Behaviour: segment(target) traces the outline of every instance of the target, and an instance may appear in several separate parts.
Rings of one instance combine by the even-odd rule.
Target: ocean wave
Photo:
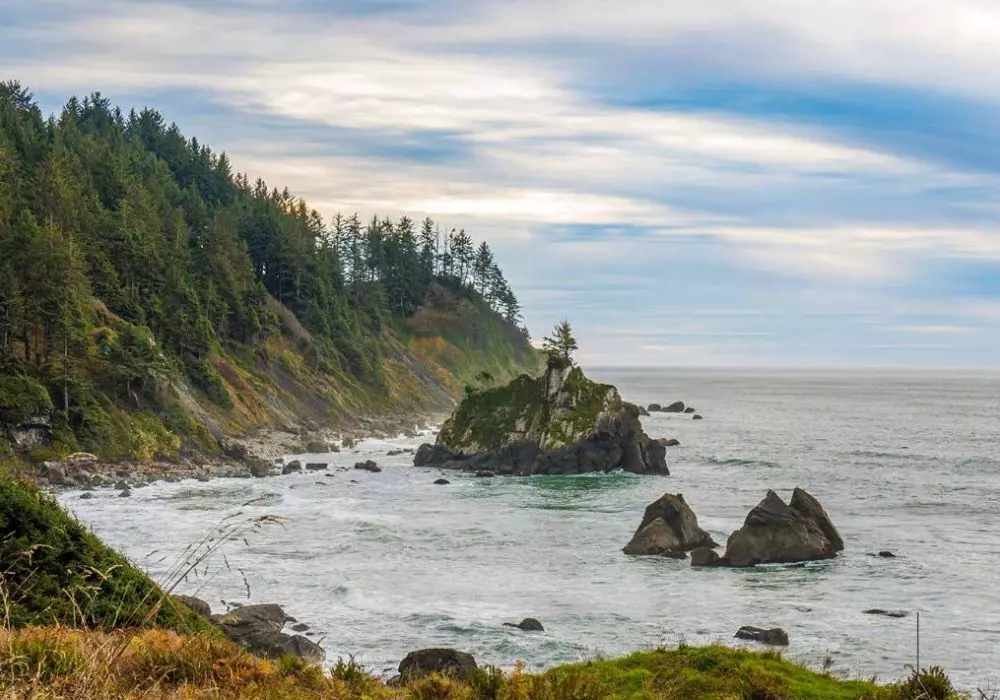
[[[707,457],[700,457],[699,461],[706,464],[724,466],[740,466],[770,468],[778,468],[782,467],[779,463],[767,460],[761,460],[749,458],[727,457],[726,458],[713,456]]]

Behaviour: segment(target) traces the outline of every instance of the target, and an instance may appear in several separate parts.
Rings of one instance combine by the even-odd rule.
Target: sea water
[[[352,656],[376,672],[390,673],[409,650],[446,645],[470,652],[481,662],[509,668],[520,660],[530,669],[674,644],[735,643],[731,635],[742,625],[785,628],[792,642],[787,654],[818,668],[825,662],[849,677],[899,678],[915,660],[919,612],[921,664],[942,666],[965,687],[1000,685],[1000,376],[987,374],[876,372],[742,372],[591,369],[592,377],[617,384],[625,398],[638,403],[686,401],[705,417],[656,413],[642,420],[653,437],[677,437],[682,446],[668,449],[669,477],[622,474],[491,479],[411,465],[412,455],[385,455],[434,438],[365,440],[354,450],[299,459],[330,462],[330,470],[262,479],[152,484],[123,499],[106,490],[90,501],[66,491],[59,498],[101,537],[161,580],[185,557],[184,549],[224,523],[248,524],[247,537],[229,543],[179,584],[176,591],[201,596],[220,612],[230,603],[277,602],[304,624],[332,658]],[[847,548],[837,559],[800,566],[767,566],[744,570],[692,569],[687,561],[622,554],[646,506],[664,492],[683,493],[704,527],[722,544],[769,487],[787,499],[796,485],[819,498],[842,534]],[[501,625],[530,616],[542,621],[545,633],[527,633]],[[370,457],[383,472],[355,471],[352,464]],[[902,619],[864,614],[873,607],[907,613]],[[249,525],[260,516],[278,516],[278,523]],[[890,549],[895,559],[869,556]],[[433,485],[443,475],[451,484]]]

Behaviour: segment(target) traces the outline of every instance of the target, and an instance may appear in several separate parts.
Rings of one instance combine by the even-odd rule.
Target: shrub
[[[15,426],[37,416],[51,414],[52,402],[48,392],[42,384],[28,376],[20,375],[0,376],[0,425]]]

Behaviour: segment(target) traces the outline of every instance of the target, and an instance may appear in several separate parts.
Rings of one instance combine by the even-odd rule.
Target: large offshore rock
[[[478,471],[488,470],[498,474],[570,474],[621,469],[636,473],[668,474],[664,447],[645,433],[640,423],[638,407],[623,401],[615,387],[588,380],[579,367],[551,367],[538,379],[522,375],[504,387],[470,392],[442,427],[436,445],[422,445],[414,459],[415,466],[433,466]]]
[[[825,528],[832,530],[833,526],[817,500],[802,490],[798,503],[807,505],[808,515],[786,504],[774,491],[769,490],[763,500],[749,512],[743,526],[729,537],[725,553],[720,563],[727,566],[742,567],[765,563],[789,563],[832,558],[844,547],[842,541],[835,544],[829,539],[818,521],[821,512]]]
[[[685,552],[700,548],[711,548],[717,546],[709,534],[699,527],[696,516],[681,494],[666,493],[646,508],[641,522],[630,542],[624,547],[623,552],[627,554],[644,555],[660,555],[670,552]]]

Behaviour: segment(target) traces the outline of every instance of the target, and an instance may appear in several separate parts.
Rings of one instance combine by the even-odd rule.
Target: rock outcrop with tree
[[[668,474],[664,447],[643,432],[637,406],[624,402],[615,386],[590,381],[573,361],[571,355],[576,346],[569,324],[563,321],[546,341],[547,368],[541,378],[522,375],[505,386],[487,389],[468,388],[466,397],[442,427],[435,445],[422,445],[416,456],[415,465],[490,471],[500,474],[567,474],[623,469],[630,472]]]

